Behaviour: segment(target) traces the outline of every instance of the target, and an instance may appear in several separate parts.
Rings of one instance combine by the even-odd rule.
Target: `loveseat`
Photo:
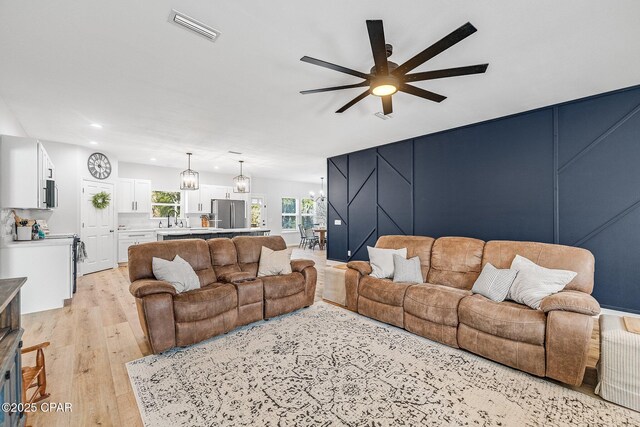
[[[495,361],[538,376],[549,377],[567,384],[578,385],[582,383],[593,326],[593,316],[600,312],[599,303],[590,295],[594,282],[594,256],[586,249],[545,243],[510,241],[485,241],[464,237],[381,236],[375,247],[391,249],[407,248],[407,257],[419,257],[424,284],[395,283],[391,280],[371,277],[371,265],[364,261],[350,261],[345,279],[347,308],[361,314],[456,348],[461,348]],[[509,268],[516,254],[547,268],[570,270],[578,274],[561,292],[544,298],[538,310],[511,301],[495,302],[470,291],[485,264],[490,263],[500,269]]]
[[[135,298],[141,325],[153,353],[158,353],[173,347],[190,345],[227,332],[239,326],[287,313],[313,304],[317,275],[313,260],[291,260],[292,273],[276,276],[256,277],[262,245],[276,251],[286,249],[286,245],[281,236],[262,236],[258,237],[240,236],[232,239],[222,238],[208,240],[192,239],[145,243],[129,247],[128,264],[131,293]],[[153,256],[172,261],[177,254],[192,266],[200,281],[201,288],[180,293],[170,283],[158,280],[153,276],[152,262]]]

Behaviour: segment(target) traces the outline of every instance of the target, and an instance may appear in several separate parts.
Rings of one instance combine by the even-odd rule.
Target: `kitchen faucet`
[[[178,218],[178,212],[174,209],[172,209],[168,211],[167,216],[167,227],[170,228],[172,227],[170,220],[170,217],[173,212],[174,216],[174,225],[178,226],[177,216]]]

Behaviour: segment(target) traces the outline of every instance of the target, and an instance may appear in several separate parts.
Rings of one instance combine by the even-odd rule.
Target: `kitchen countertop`
[[[27,247],[32,246],[69,246],[73,244],[73,236],[68,238],[59,238],[45,239],[25,241],[15,241],[9,240],[3,241],[1,246],[7,248]]]
[[[260,232],[269,232],[271,229],[261,228],[236,228],[232,229],[210,228],[174,228],[172,229],[162,229],[156,230],[158,235],[173,235],[206,234],[214,234],[237,233]]]

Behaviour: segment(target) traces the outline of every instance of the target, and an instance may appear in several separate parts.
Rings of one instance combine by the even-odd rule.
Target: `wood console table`
[[[0,279],[0,375],[0,402],[3,404],[7,403],[16,407],[22,402],[21,353],[23,330],[20,326],[20,289],[28,279],[24,278]],[[25,422],[24,413],[20,412],[0,410],[0,427],[8,427],[23,426]]]

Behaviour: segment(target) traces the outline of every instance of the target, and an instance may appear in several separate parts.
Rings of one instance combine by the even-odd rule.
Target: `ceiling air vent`
[[[391,113],[386,115],[382,112],[378,112],[374,114],[377,117],[381,119],[386,120],[393,118],[393,116]]]
[[[213,42],[217,40],[221,33],[209,26],[182,13],[172,9],[168,21],[184,28],[192,32]]]
[[[242,153],[241,152],[233,151],[229,150],[228,153],[238,155],[242,155]]]

